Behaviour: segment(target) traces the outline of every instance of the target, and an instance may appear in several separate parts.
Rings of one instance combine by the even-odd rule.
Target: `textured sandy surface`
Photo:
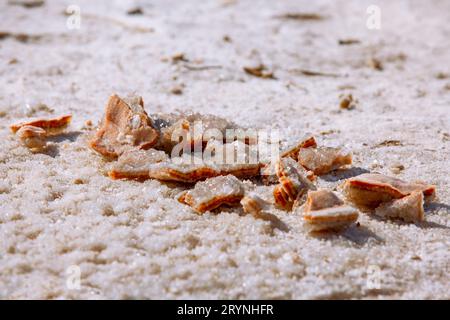
[[[0,2],[0,30],[14,34],[0,41],[0,298],[375,298],[450,298],[450,168],[450,77],[450,30],[448,1],[305,1],[152,1],[141,5],[145,15],[131,16],[125,13],[133,4],[125,1],[47,1],[45,6],[29,9]],[[359,228],[354,227],[339,236],[311,237],[301,230],[300,217],[273,210],[281,221],[276,226],[232,210],[199,216],[172,198],[180,189],[153,181],[142,182],[112,181],[104,175],[105,162],[85,145],[90,131],[83,128],[85,120],[99,121],[110,93],[124,94],[134,91],[142,95],[148,112],[195,111],[220,115],[243,125],[278,128],[285,137],[299,137],[306,131],[318,134],[320,145],[343,145],[354,152],[354,169],[319,179],[319,185],[334,188],[345,178],[367,170],[391,174],[390,167],[401,163],[405,168],[398,177],[437,184],[438,200],[426,208],[426,223],[412,224],[384,221],[361,214]],[[48,154],[31,154],[9,133],[8,124],[33,116],[57,115],[71,112],[75,117],[68,134],[53,140]],[[276,81],[246,76],[241,67],[262,62],[275,71]],[[81,30],[68,30],[63,12],[68,4],[78,4],[82,12]],[[366,29],[366,6],[375,2],[382,8],[381,30]],[[327,16],[323,21],[289,21],[274,17],[289,12],[314,12]],[[192,70],[160,59],[184,51],[190,66],[222,66],[218,69]],[[81,267],[81,289],[67,288],[67,268],[74,265]],[[360,101],[354,110],[339,111],[339,94],[350,92]],[[295,68],[334,73],[339,77],[308,77],[295,72]],[[373,56],[383,62],[383,72],[368,67],[366,61]],[[357,38],[362,43],[346,46],[338,45],[338,39]],[[380,286],[374,290],[372,270],[379,270]],[[384,140],[400,140],[399,146],[379,146]],[[172,87],[184,85],[183,95],[170,94]],[[45,103],[55,111],[24,107]],[[21,43],[20,33],[38,36]],[[232,42],[223,41],[226,34]]]

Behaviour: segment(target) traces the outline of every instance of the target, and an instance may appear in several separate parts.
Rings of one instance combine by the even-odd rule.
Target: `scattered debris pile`
[[[243,211],[259,219],[270,220],[274,217],[268,212],[273,206],[301,217],[306,228],[311,232],[340,231],[356,222],[360,211],[374,214],[381,217],[401,219],[412,222],[424,220],[424,201],[432,198],[435,194],[435,187],[422,182],[411,183],[376,173],[367,173],[347,179],[342,186],[345,202],[334,191],[316,188],[318,177],[336,170],[344,170],[352,164],[352,154],[341,149],[318,146],[314,136],[307,136],[284,148],[279,148],[276,159],[258,151],[258,139],[248,130],[217,116],[196,114],[156,114],[149,117],[144,108],[142,97],[131,97],[124,99],[112,94],[107,104],[104,117],[89,143],[90,147],[110,162],[108,175],[113,179],[143,180],[152,179],[183,184],[189,189],[176,197],[178,201],[189,206],[199,214],[214,210],[222,206],[241,206]],[[45,149],[47,136],[61,133],[71,121],[71,115],[50,119],[40,119],[11,126],[12,132],[17,134],[25,146],[34,151]],[[240,179],[251,179],[255,184],[259,181],[273,189],[272,201],[263,200],[254,190],[249,190]],[[235,134],[230,142],[229,129]]]

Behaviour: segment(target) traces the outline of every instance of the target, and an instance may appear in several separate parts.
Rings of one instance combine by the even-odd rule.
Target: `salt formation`
[[[90,142],[90,146],[96,151],[108,158],[116,158],[126,150],[130,145],[142,149],[148,149],[157,143],[159,136],[159,132],[153,127],[153,123],[145,111],[143,101],[141,97],[134,97],[124,100],[116,95],[112,95],[109,100],[106,107],[105,114],[100,127],[95,136]]]
[[[244,195],[244,188],[242,183],[239,179],[232,175],[225,176],[221,176],[209,179],[205,181],[199,182],[195,185],[194,189],[188,191],[178,200],[190,206],[198,213],[203,213],[215,209],[222,205],[234,205],[239,204]]]
[[[309,230],[314,232],[323,231],[336,231],[345,229],[357,220],[358,216],[358,210],[350,206],[344,204],[344,202],[332,191],[321,189],[323,190],[309,191],[306,202],[302,208],[303,212],[302,216],[305,222],[305,227]]]

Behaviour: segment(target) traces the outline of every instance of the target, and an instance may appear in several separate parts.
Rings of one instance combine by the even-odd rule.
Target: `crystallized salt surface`
[[[202,182],[198,182],[195,186],[193,190],[189,191],[188,194],[193,200],[195,204],[206,203],[216,198],[223,198],[233,196],[242,197],[244,193],[244,189],[241,181],[232,175],[228,175],[208,179]]]
[[[352,160],[351,154],[344,153],[340,149],[336,148],[326,147],[320,147],[318,148],[309,148],[301,149],[298,154],[298,160],[300,164],[309,170],[313,171],[317,175],[321,174],[325,174],[331,171],[338,169],[347,165],[351,164]]]

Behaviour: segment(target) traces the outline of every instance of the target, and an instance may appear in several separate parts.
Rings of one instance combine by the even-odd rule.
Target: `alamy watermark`
[[[77,5],[69,5],[66,9],[66,13],[68,17],[66,21],[66,27],[70,30],[77,30],[81,28],[81,8]]]
[[[381,28],[381,9],[379,6],[375,5],[369,5],[371,6],[367,7],[366,12],[368,16],[366,23],[366,27],[370,30],[380,30]]]
[[[70,290],[80,290],[81,288],[81,268],[77,265],[70,265],[66,270],[66,276],[67,274],[66,283],[66,287]]]

